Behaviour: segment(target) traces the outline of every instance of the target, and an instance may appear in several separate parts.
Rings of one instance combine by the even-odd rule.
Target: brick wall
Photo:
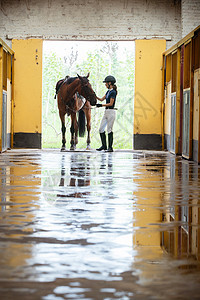
[[[200,25],[200,0],[182,0],[181,12],[182,26],[182,37],[183,37],[193,30],[196,27]]]
[[[76,40],[129,40],[145,38],[163,38],[167,40],[167,49],[200,24],[200,0],[100,0],[59,0],[55,1],[49,0],[31,0],[29,1],[25,0],[11,1],[5,0],[0,2],[0,37],[11,46],[11,38],[32,38]]]
[[[16,1],[1,1],[0,8],[0,37],[10,45],[13,38],[31,38],[77,40],[131,40],[139,38],[163,38],[167,40],[167,48],[176,42],[181,39],[181,0],[67,0],[59,0],[55,1],[49,0],[29,0],[20,0]]]

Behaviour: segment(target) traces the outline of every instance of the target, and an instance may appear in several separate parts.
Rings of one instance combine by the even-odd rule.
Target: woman
[[[99,131],[101,139],[102,145],[99,149],[95,149],[99,151],[106,150],[109,152],[113,152],[113,147],[112,149],[113,141],[113,131],[112,131],[116,113],[114,108],[115,106],[116,99],[117,93],[117,87],[115,84],[116,81],[114,76],[110,75],[106,77],[104,81],[105,85],[108,89],[106,93],[102,98],[96,97],[98,100],[103,101],[106,99],[106,103],[104,104],[96,104],[97,107],[105,107],[105,112],[100,125]],[[108,139],[108,151],[107,148],[105,129],[107,125]]]

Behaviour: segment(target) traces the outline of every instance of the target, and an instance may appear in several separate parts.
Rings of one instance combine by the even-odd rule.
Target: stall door
[[[176,94],[172,94],[174,95],[171,95],[171,131],[170,140],[171,138],[170,143],[170,151],[173,153],[175,153],[176,141]]]
[[[190,137],[189,133],[190,131],[190,90],[188,90],[183,92],[183,131],[182,148],[182,155],[188,158],[189,158],[189,151]]]

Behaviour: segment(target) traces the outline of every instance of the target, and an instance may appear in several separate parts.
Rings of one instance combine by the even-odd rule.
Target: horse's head
[[[88,79],[89,75],[89,72],[88,75],[86,77],[82,77],[77,74],[79,79],[81,83],[81,95],[89,101],[92,106],[95,106],[97,101],[95,92],[94,92],[90,83]]]

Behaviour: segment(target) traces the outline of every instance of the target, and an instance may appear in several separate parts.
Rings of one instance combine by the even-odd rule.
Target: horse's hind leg
[[[65,136],[66,130],[65,124],[66,123],[62,122],[62,130],[61,128],[62,132],[62,146],[61,151],[64,151],[65,149],[66,140]]]
[[[70,131],[71,133],[71,139],[70,143],[71,145],[70,150],[75,150],[74,135],[74,126],[72,122],[71,123]]]
[[[59,113],[61,121],[62,127],[61,126],[62,136],[62,146],[61,151],[64,151],[65,149],[66,140],[65,137],[66,130],[65,123],[65,114],[63,114],[63,113],[59,111]]]

